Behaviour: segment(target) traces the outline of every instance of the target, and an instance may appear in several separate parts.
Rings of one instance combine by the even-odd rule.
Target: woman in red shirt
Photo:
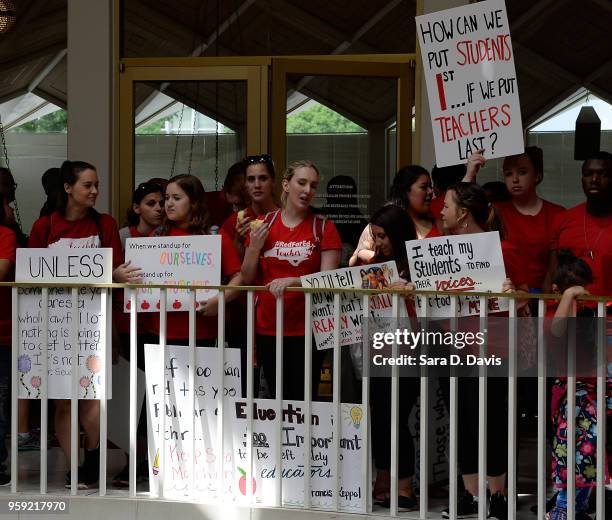
[[[132,200],[132,207],[128,210],[127,217],[127,225],[119,230],[120,237],[123,250],[125,250],[125,242],[127,238],[133,238],[148,237],[162,222],[164,215],[164,190],[159,184],[149,181],[139,184],[134,192]]]
[[[78,161],[65,161],[61,167],[64,190],[60,194],[58,209],[50,215],[41,217],[34,222],[30,235],[28,246],[33,248],[58,247],[89,248],[108,247],[113,249],[113,279],[119,283],[138,283],[140,274],[139,269],[122,263],[123,256],[116,222],[110,215],[98,213],[94,208],[98,194],[98,179],[95,167],[89,163]],[[99,430],[100,404],[98,400],[79,400],[79,421],[86,434],[84,464],[79,468],[78,477],[79,488],[85,489],[98,483],[99,469]],[[57,438],[70,464],[70,400],[56,400],[55,424]],[[71,482],[68,475],[67,486]]]
[[[258,363],[263,369],[270,390],[275,395],[276,298],[284,296],[284,314],[283,399],[303,399],[304,377],[304,333],[305,296],[298,292],[284,292],[287,287],[301,287],[300,276],[338,268],[342,246],[340,237],[333,223],[313,213],[310,206],[319,184],[320,172],[312,162],[298,161],[289,165],[283,176],[281,197],[283,208],[268,214],[262,224],[250,233],[242,266],[244,284],[265,285],[270,291],[258,294],[256,312],[256,339]],[[324,353],[313,348],[313,395],[317,395],[317,385]]]
[[[192,175],[181,174],[171,178],[165,190],[165,207],[166,217],[162,226],[153,232],[150,236],[186,236],[210,234],[207,210],[204,195],[205,191],[199,179]],[[196,342],[198,346],[215,346],[218,335],[217,323],[218,297],[214,296],[199,306],[196,321]],[[221,267],[222,283],[236,286],[241,284],[240,261],[231,241],[224,232],[221,232],[222,242]],[[189,312],[168,312],[167,317],[167,325],[166,336],[169,344],[188,345],[189,329]],[[151,318],[152,330],[159,331],[159,313],[154,313]],[[226,301],[230,301],[238,296],[240,292],[228,290],[226,294]]]
[[[430,176],[426,169],[417,165],[410,165],[399,170],[394,178],[390,193],[390,202],[404,209],[412,219],[418,238],[433,238],[441,234],[431,213],[431,206],[433,195],[433,189]],[[375,246],[369,225],[363,231],[356,249],[349,261],[349,266],[354,266],[369,262],[375,256]]]

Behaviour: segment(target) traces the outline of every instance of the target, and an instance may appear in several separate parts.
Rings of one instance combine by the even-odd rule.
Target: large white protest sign
[[[91,284],[112,282],[112,249],[30,248],[17,249],[16,282],[58,282]],[[79,288],[78,321],[79,355],[79,399],[99,399],[104,382],[103,374],[106,368],[106,344],[102,341],[104,323],[102,318],[101,303],[102,288]],[[17,333],[19,346],[18,368],[19,376],[19,398],[37,399],[41,397],[42,381],[43,302],[41,288],[19,288],[18,325]],[[48,302],[48,398],[65,399],[71,397],[72,351],[72,326],[74,318],[70,288],[50,288]],[[110,376],[106,396],[110,398]],[[107,314],[106,319],[110,322],[111,316]]]
[[[353,288],[382,289],[387,288],[399,279],[395,262],[387,262],[359,267],[347,268],[317,273],[301,277],[302,286],[308,288]],[[318,350],[332,348],[335,327],[334,318],[334,297],[332,292],[312,293],[312,329]],[[341,294],[340,301],[341,308],[340,313],[341,329],[340,346],[362,343],[362,336],[363,305],[361,296],[355,293],[346,292]],[[392,317],[392,298],[390,294],[381,294],[371,296],[369,307],[371,317]],[[404,305],[399,308],[404,309]]]
[[[202,236],[132,238],[126,239],[125,259],[133,265],[141,268],[143,272],[142,284],[159,285],[219,285],[221,278],[221,235],[206,235]],[[137,312],[158,312],[160,303],[160,289],[142,288],[137,291]],[[167,299],[167,311],[187,311],[189,307],[189,291],[180,289],[169,289]],[[198,303],[215,295],[217,291],[207,290],[197,290],[196,297]],[[129,313],[130,307],[127,291],[124,297],[124,310]]]
[[[485,157],[492,158],[522,153],[524,149],[520,108],[513,50],[504,0],[488,0],[416,17],[416,32],[420,46],[432,122],[437,166],[446,166],[465,162],[469,155],[479,149],[485,149]]]
[[[247,435],[247,401],[240,398],[240,361],[238,349],[226,349],[222,384],[217,348],[197,348],[195,371],[195,408],[191,408],[189,382],[189,348],[166,346],[165,367],[165,382],[162,378],[160,348],[155,345],[147,345],[145,349],[146,363],[150,474],[153,490],[159,491],[162,484],[165,498],[182,498],[191,494],[200,498],[221,498],[229,503],[247,504],[249,500],[246,478],[248,472],[247,443],[251,443],[253,461],[252,484],[255,503],[274,506],[277,497],[276,480],[282,476],[282,505],[303,505],[304,477],[304,452],[311,456],[311,503],[313,507],[333,508],[333,462],[336,456],[333,434],[333,404],[316,402],[312,403],[312,436],[310,446],[306,446],[303,402],[284,401],[282,418],[275,412],[275,401],[259,399],[253,401],[253,427],[250,440]],[[342,511],[359,511],[365,498],[365,477],[360,470],[364,447],[362,437],[367,424],[366,414],[360,405],[342,404],[340,421],[339,502]],[[224,433],[223,454],[219,454],[218,432],[218,397],[223,394]],[[160,443],[161,415],[165,413],[165,452]],[[218,474],[219,455],[223,461],[223,475]]]
[[[458,297],[458,316],[479,315],[479,297],[469,296],[470,291],[484,292],[488,291],[500,292],[506,275],[500,240],[498,232],[487,232],[408,241],[406,245],[412,282],[421,290],[446,291],[455,291],[465,296]],[[429,308],[428,317],[450,317],[451,297],[443,295],[426,296]],[[489,298],[489,312],[505,311],[509,308],[506,299]],[[417,297],[417,311],[420,315],[424,302],[424,297]]]

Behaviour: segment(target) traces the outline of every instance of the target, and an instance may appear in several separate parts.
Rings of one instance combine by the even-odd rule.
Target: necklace
[[[591,249],[588,242],[586,227],[587,215],[586,209],[585,211],[583,224],[584,226],[584,238],[585,244],[588,254],[592,261],[595,260],[593,251],[596,247],[602,235],[605,230],[605,228],[600,229],[600,230]]]

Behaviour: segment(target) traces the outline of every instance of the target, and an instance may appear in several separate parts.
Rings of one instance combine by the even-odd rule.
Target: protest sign
[[[253,429],[249,440],[247,425],[247,402],[240,397],[240,358],[238,349],[226,349],[222,384],[216,348],[197,348],[195,372],[195,408],[191,411],[188,367],[189,347],[166,346],[165,367],[165,382],[161,378],[161,355],[158,345],[145,345],[149,438],[150,483],[158,490],[162,484],[165,498],[181,498],[190,494],[202,498],[221,498],[227,502],[248,504],[246,476],[248,466],[247,443],[250,439],[253,459],[252,478],[255,504],[272,505],[276,502],[276,479],[283,475],[282,505],[303,505],[304,479],[304,452],[311,455],[311,503],[313,507],[331,508],[333,500],[333,461],[336,456],[333,435],[333,404],[312,402],[312,446],[305,446],[304,409],[302,402],[284,401],[282,417],[277,416],[274,400],[256,399],[253,403]],[[367,424],[366,414],[360,405],[342,404],[340,429],[339,498],[341,511],[358,511],[365,499],[365,476],[361,474],[362,436]],[[223,476],[219,477],[217,461],[219,456],[217,404],[220,391],[223,395]],[[165,413],[165,456],[160,441],[161,413]],[[192,466],[194,471],[191,489]]]
[[[142,268],[142,284],[159,285],[219,285],[221,278],[221,235],[216,235],[194,236],[133,238],[126,239],[125,259],[133,265]],[[137,312],[159,312],[160,298],[160,289],[144,288],[137,290]],[[189,291],[180,289],[168,289],[166,310],[169,312],[176,311],[187,311],[189,307]],[[196,290],[196,309],[201,301],[206,300],[215,295],[217,291],[207,290]],[[130,307],[129,297],[127,291],[124,296],[124,310],[129,313]]]
[[[339,269],[331,271],[321,272],[301,277],[302,286],[308,288],[353,288],[382,289],[387,288],[394,282],[399,280],[396,264],[392,262],[388,262],[358,267]],[[333,302],[333,293],[312,293],[312,328],[318,350],[333,348],[333,339],[335,326]],[[362,343],[362,328],[363,312],[362,297],[354,293],[347,292],[341,294],[340,301],[341,308],[340,313],[341,327],[340,346]],[[392,298],[390,294],[372,295],[369,306],[371,318],[392,317]],[[404,305],[399,307],[404,310]]]
[[[500,241],[499,232],[487,232],[408,241],[406,245],[412,282],[416,285],[416,290],[449,291],[456,291],[467,296],[459,296],[457,309],[459,317],[479,314],[479,297],[469,296],[469,291],[486,292],[500,292],[506,276]],[[438,295],[426,297],[429,306],[428,317],[450,317],[451,296]],[[507,300],[489,298],[489,312],[498,312],[508,310]],[[417,312],[420,316],[424,303],[424,297],[417,297]]]
[[[492,158],[523,153],[524,147],[518,89],[510,31],[504,0],[488,0],[416,17],[416,27],[430,107],[437,166],[445,166],[462,163],[476,150],[484,149],[485,157]]]
[[[22,248],[17,250],[16,282],[58,282],[92,284],[93,283],[112,283],[112,249],[82,248]],[[79,399],[99,399],[104,382],[103,376],[106,366],[106,346],[102,339],[104,323],[102,318],[101,297],[103,289],[95,288],[79,288],[78,328],[79,346],[78,360],[79,370]],[[48,302],[48,398],[67,399],[71,397],[72,351],[72,326],[74,318],[70,288],[50,288]],[[42,386],[42,337],[43,327],[42,314],[43,304],[41,288],[19,288],[18,325],[17,333],[19,346],[18,368],[19,376],[19,398],[40,399]],[[110,373],[106,397],[110,398]],[[111,316],[107,314],[106,319],[111,321]]]

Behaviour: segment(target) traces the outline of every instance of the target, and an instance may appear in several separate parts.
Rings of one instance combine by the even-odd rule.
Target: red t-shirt
[[[236,235],[236,225],[238,216],[238,212],[233,212],[225,221],[221,227],[222,230],[226,233],[229,238],[233,241]],[[245,215],[243,216],[255,219],[257,216],[250,206],[244,209]]]
[[[222,239],[221,246],[221,276],[225,279],[229,278],[241,270],[241,263],[239,258],[231,241],[224,232],[220,232]],[[183,312],[167,312],[167,339],[186,339],[189,335],[189,311]],[[196,313],[196,340],[217,338],[218,334],[218,320],[217,316],[211,317],[205,317],[200,313]],[[190,233],[180,228],[172,226],[166,236],[190,236]],[[153,313],[151,316],[151,330],[157,333],[159,330],[159,313]]]
[[[49,216],[44,216],[35,221],[32,227],[27,247],[34,248],[59,247],[82,248],[95,248],[102,247],[113,249],[113,267],[120,265],[123,261],[123,254],[116,221],[109,215],[100,213],[98,223],[89,215],[84,218],[73,221],[66,220],[58,211]]]
[[[227,202],[224,189],[219,191],[209,192],[205,192],[205,199],[209,215],[210,222],[212,225],[216,225],[220,227],[233,211],[232,205]]]
[[[503,201],[495,204],[499,211],[504,224],[504,228],[507,241],[515,245],[523,259],[522,269],[524,273],[524,277],[529,288],[541,289],[548,269],[550,249],[549,244],[552,236],[553,222],[556,216],[565,211],[564,207],[544,200],[541,209],[536,215],[524,215],[517,210],[512,201]]]
[[[584,260],[592,270],[594,282],[587,288],[593,295],[612,295],[612,216],[602,217],[596,217],[587,213],[585,202],[560,214],[555,218],[550,246],[552,250],[568,249],[576,256]]]
[[[442,234],[439,230],[435,222],[432,223],[432,227],[431,229],[424,238],[427,239],[442,236]]]
[[[12,305],[12,292],[10,287],[0,287],[0,307],[2,311],[0,314],[0,346],[11,346],[12,330],[12,315],[11,311]],[[17,241],[15,232],[4,226],[0,226],[0,260],[8,260],[11,264],[10,273],[3,281],[9,282],[14,281],[14,269],[16,261],[16,253]]]
[[[439,195],[432,199],[430,207],[431,214],[432,214],[435,220],[441,219],[441,212],[444,206],[444,202],[446,191],[439,193]]]
[[[319,272],[321,265],[321,252],[328,250],[342,250],[342,242],[338,232],[332,221],[326,220],[319,230],[315,230],[315,215],[311,213],[298,225],[293,228],[285,227],[279,210],[274,219],[260,255],[257,285],[264,285],[278,278],[298,277]],[[304,325],[305,299],[303,294],[296,292],[285,292],[284,297],[284,336],[303,336],[305,329]],[[269,291],[258,293],[256,307],[256,333],[264,335],[276,335],[276,305],[275,298]]]

